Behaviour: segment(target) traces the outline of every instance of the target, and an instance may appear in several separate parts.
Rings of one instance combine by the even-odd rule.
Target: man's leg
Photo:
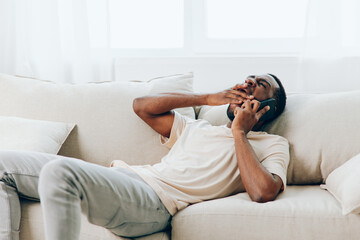
[[[21,212],[19,199],[18,195],[28,198],[36,200],[39,198],[38,191],[38,178],[41,168],[50,161],[59,158],[60,156],[55,155],[32,152],[6,151],[0,151],[0,229],[0,240],[18,240],[19,238],[20,217]]]
[[[54,160],[43,167],[39,182],[39,193],[45,221],[45,231],[46,239],[53,240],[76,240],[79,238],[80,228],[81,210],[87,215],[89,222],[107,228],[115,234],[120,236],[131,237],[145,235],[160,231],[168,226],[171,216],[166,209],[152,188],[148,185],[135,174],[132,177],[130,172],[125,173],[120,170],[105,167],[73,159]]]

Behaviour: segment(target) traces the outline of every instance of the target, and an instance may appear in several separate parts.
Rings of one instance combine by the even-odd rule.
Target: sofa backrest
[[[76,127],[65,142],[59,153],[66,156],[74,157],[106,166],[113,160],[120,159],[132,164],[152,164],[159,161],[169,150],[160,145],[158,134],[149,127],[133,113],[132,102],[135,97],[163,92],[192,92],[193,73],[162,77],[143,82],[139,81],[125,82],[115,82],[80,84],[75,85],[69,84],[61,84],[0,74],[0,116],[12,116],[42,120],[75,123]],[[177,111],[190,117],[195,117],[193,108],[184,108]]]
[[[290,162],[287,176],[289,184],[315,184],[322,183],[333,170],[360,152],[360,111],[358,110],[360,105],[360,90],[357,91],[321,94],[295,94],[288,96],[287,105],[283,114],[277,119],[265,126],[264,130],[272,134],[280,135],[288,139],[290,146]],[[216,125],[220,125],[225,124],[228,120],[226,114],[226,105],[223,106],[213,107],[206,106],[201,108],[198,118],[206,119]]]
[[[152,164],[159,161],[169,150],[160,145],[158,134],[151,129],[134,114],[132,108],[132,102],[135,97],[163,92],[192,92],[192,83],[193,77],[191,73],[157,78],[143,82],[114,82],[87,84],[60,84],[0,74],[0,116],[12,116],[51,121],[59,121],[77,124],[58,154],[74,157],[107,166],[111,160],[120,159],[132,164]],[[264,128],[267,132],[283,136],[289,140],[291,157],[288,172],[288,184],[317,184],[323,182],[333,170],[360,152],[360,111],[356,110],[360,107],[360,90],[349,92],[322,94],[296,94],[288,96],[288,102],[283,114]],[[198,118],[205,119],[215,125],[227,124],[228,120],[226,113],[227,105],[214,107],[204,106],[199,108]],[[178,109],[178,111],[190,117],[195,118],[193,108]]]

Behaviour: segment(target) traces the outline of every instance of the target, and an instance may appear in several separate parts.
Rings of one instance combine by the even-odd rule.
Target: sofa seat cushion
[[[45,240],[44,231],[44,225],[42,212],[41,207],[39,202],[31,201],[25,199],[21,199],[21,207],[22,209],[21,214],[22,214],[20,230],[20,239],[28,239]],[[119,237],[113,234],[108,230],[102,227],[94,225],[89,223],[85,215],[83,215],[80,236],[80,240],[130,240],[127,238]],[[134,238],[134,240],[169,240],[169,233],[163,232],[158,233],[139,238]]]
[[[360,235],[360,215],[356,214],[342,215],[341,207],[334,197],[330,193],[317,186],[288,186],[285,192],[279,195],[276,201],[265,203],[260,203],[252,202],[247,193],[242,193],[226,198],[203,202],[190,206],[179,212],[174,216],[172,224],[173,228],[172,233],[172,240],[178,240],[205,239],[209,240],[228,239],[226,240],[239,239],[267,239],[282,240],[323,239],[333,240],[344,239],[357,239]]]

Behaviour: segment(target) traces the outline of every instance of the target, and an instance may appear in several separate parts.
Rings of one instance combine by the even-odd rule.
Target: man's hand
[[[245,91],[241,91],[241,89],[246,89],[248,84],[244,83],[246,84],[238,84],[231,88],[218,93],[210,94],[207,97],[207,105],[214,106],[228,104],[232,103],[239,104],[240,104],[246,100],[252,100],[254,97],[252,95],[248,95]]]
[[[259,105],[260,107],[260,102],[256,100],[246,100],[241,107],[242,108],[238,107],[234,110],[234,115],[235,117],[232,123],[231,128],[234,135],[240,131],[246,134],[254,127],[259,120],[270,108],[269,106],[264,107],[264,108],[259,111],[258,112]]]

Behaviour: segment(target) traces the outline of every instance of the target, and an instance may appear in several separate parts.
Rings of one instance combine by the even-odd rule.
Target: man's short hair
[[[286,99],[287,99],[285,90],[280,80],[273,74],[267,73],[272,77],[273,77],[278,84],[279,86],[274,93],[273,99],[274,98],[276,102],[276,104],[275,102],[276,108],[274,118],[277,118],[284,110],[286,103]]]

